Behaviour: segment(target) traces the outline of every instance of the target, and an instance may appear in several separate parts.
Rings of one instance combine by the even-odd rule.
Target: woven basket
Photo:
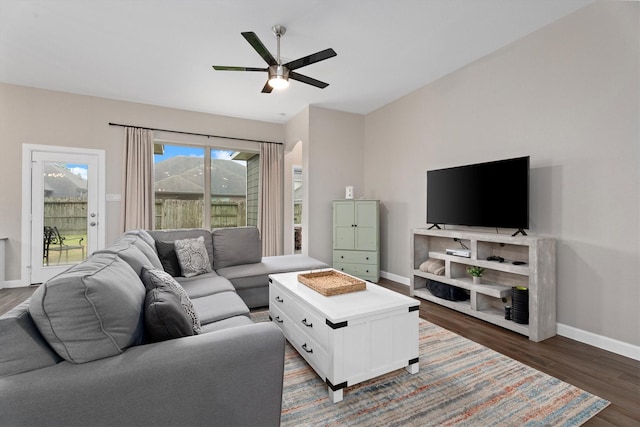
[[[366,282],[362,280],[352,277],[334,270],[328,270],[330,271],[313,272],[298,275],[298,281],[317,292],[325,296],[330,296],[339,295],[347,293],[366,290]]]

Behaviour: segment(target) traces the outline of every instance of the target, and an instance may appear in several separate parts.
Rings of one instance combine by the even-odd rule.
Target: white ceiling
[[[177,0],[0,0],[0,82],[177,108],[282,123],[309,105],[365,114],[478,59],[588,4],[591,0]],[[265,63],[239,33],[253,30],[275,57],[276,41],[270,29],[275,24],[286,25],[287,31],[281,42],[281,53],[286,62],[331,47],[337,52],[337,57],[299,69],[300,73],[330,83],[324,90],[294,81],[288,89],[267,94],[260,92],[266,80],[266,73],[213,71],[212,65],[264,67]]]

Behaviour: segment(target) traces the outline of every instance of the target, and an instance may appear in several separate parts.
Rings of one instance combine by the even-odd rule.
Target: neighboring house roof
[[[87,180],[80,176],[75,174],[68,169],[64,163],[58,163],[44,162],[44,187],[45,197],[62,198],[86,198],[87,188]]]
[[[176,156],[157,163],[155,167],[155,192],[202,194],[204,187],[204,162],[202,157]],[[246,166],[238,162],[220,159],[212,159],[211,189],[213,195],[231,196],[245,196],[247,187],[246,172]]]

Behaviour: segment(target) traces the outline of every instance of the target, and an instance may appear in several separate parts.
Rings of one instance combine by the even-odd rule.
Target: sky
[[[204,157],[204,147],[193,147],[169,145],[164,144],[164,155],[154,155],[154,162],[157,163],[176,156],[181,156]],[[223,159],[230,160],[234,151],[230,150],[211,150],[212,158],[217,159]]]

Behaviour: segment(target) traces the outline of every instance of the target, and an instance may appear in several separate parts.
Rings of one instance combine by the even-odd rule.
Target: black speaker
[[[519,286],[517,287],[512,287],[512,320],[517,323],[524,324],[528,324],[529,320],[529,297],[528,288]]]

